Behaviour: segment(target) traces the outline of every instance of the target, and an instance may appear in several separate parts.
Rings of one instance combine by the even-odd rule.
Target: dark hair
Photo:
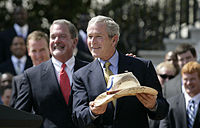
[[[187,43],[182,43],[184,44],[181,44],[177,46],[175,51],[176,55],[182,54],[188,51],[190,51],[192,53],[193,57],[196,57],[196,52],[195,48],[191,45]]]

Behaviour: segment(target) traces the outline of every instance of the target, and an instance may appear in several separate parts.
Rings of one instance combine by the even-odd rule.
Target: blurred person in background
[[[18,75],[22,73],[23,73],[24,70],[32,66],[32,62],[28,56],[27,58],[26,52],[26,48],[25,41],[22,36],[18,36],[14,37],[14,38],[10,47],[10,49],[12,53],[11,57],[4,62],[0,64],[0,71],[1,73],[8,72],[14,75]]]
[[[3,92],[3,88],[4,88],[11,85],[13,77],[14,76],[10,73],[3,73],[2,75],[1,73],[0,80],[0,94],[4,93]],[[1,97],[0,95],[0,104],[2,104]]]
[[[4,87],[3,87],[1,96],[1,100],[3,105],[9,106],[10,99],[12,90],[11,85],[9,85]]]
[[[190,61],[192,62],[189,62],[183,66],[181,71],[182,79],[182,83],[185,90],[183,93],[180,93],[168,99],[168,103],[170,104],[168,116],[164,119],[160,121],[160,128],[200,128],[200,108],[199,104],[200,100],[200,65],[199,63],[195,61]]]
[[[11,85],[13,77],[14,76],[10,73],[6,72],[6,73],[1,74],[0,80],[2,81],[0,83],[1,87],[5,87],[6,86]]]
[[[177,57],[179,69],[183,69],[181,68],[187,63],[191,61],[197,61],[197,54],[195,49],[191,44],[187,43],[183,43],[179,45],[176,48],[175,52]],[[181,78],[181,74],[180,72],[177,76],[165,83],[164,89],[164,93],[163,93],[166,98],[168,98],[180,93],[184,92],[184,89],[182,85]]]
[[[28,54],[32,60],[33,66],[36,66],[43,62],[44,62],[50,59],[50,52],[48,46],[49,43],[48,36],[47,34],[41,31],[34,31],[28,35],[27,42],[27,46]],[[14,107],[19,91],[21,87],[21,82],[23,75],[18,75],[14,77],[12,83],[12,94],[10,102],[10,107]]]
[[[161,84],[162,88],[164,88],[164,83],[175,77],[176,73],[176,69],[173,64],[167,61],[163,61],[165,62],[162,62],[156,66],[156,72],[159,80]]]
[[[179,69],[177,57],[175,52],[174,51],[170,51],[165,54],[165,57],[164,61],[167,61],[174,65],[174,66],[176,69],[176,76],[178,74],[180,69]]]
[[[90,62],[93,61],[94,58],[92,56],[88,48],[87,41],[87,34],[86,30],[87,28],[88,22],[90,18],[89,14],[81,14],[79,17],[78,27],[79,31],[78,36],[77,53],[76,56],[78,59]]]
[[[12,27],[0,33],[0,41],[1,45],[0,50],[0,63],[4,62],[5,61],[10,58],[11,54],[10,47],[12,43],[14,37],[19,36],[23,37],[24,40],[26,40],[27,36],[32,30],[32,29],[28,23],[28,15],[27,11],[24,7],[20,6],[18,6],[14,9],[13,16],[14,23]]]

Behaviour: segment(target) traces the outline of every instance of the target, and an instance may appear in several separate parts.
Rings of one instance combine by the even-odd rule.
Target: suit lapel
[[[197,112],[195,119],[193,128],[200,128],[200,104],[199,104]]]
[[[177,113],[181,114],[179,115],[181,116],[178,116],[183,118],[178,120],[182,120],[180,121],[184,124],[181,126],[187,126],[187,116],[185,104],[185,99],[183,94],[182,93],[179,99],[179,100],[176,101],[177,107],[178,108],[179,108]]]
[[[101,93],[106,91],[107,86],[106,83],[103,72],[103,68],[102,70],[100,63],[97,59],[93,61],[89,69],[91,73],[88,75],[90,75],[89,78],[90,78],[92,83],[91,85],[97,85],[95,86],[99,89],[99,93],[100,91]]]
[[[47,86],[48,86],[49,90],[53,92],[54,93],[51,93],[55,95],[55,99],[56,98],[63,103],[66,104],[63,96],[60,89],[59,83],[57,79],[56,72],[55,74],[55,69],[53,65],[52,61],[51,59],[47,61],[45,65],[44,63],[44,68],[42,70],[41,81],[42,79],[42,85]]]
[[[17,74],[15,70],[14,65],[11,59],[9,59],[9,64],[7,65],[11,65],[10,69],[12,73],[13,71],[14,75],[18,75]]]

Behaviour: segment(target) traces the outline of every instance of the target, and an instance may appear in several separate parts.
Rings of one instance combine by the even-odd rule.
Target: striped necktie
[[[187,108],[187,118],[188,124],[188,128],[192,128],[194,123],[195,117],[195,102],[192,100],[190,100]]]
[[[110,75],[113,75],[112,71],[109,68],[110,67],[111,63],[107,61],[105,64],[105,72],[104,72],[105,79],[107,84],[108,83],[109,77]],[[114,107],[116,106],[116,100],[111,101],[113,102]],[[107,85],[108,86],[108,85]],[[107,88],[108,88],[108,87]]]
[[[112,72],[109,68],[111,64],[111,63],[107,61],[105,64],[105,72],[104,72],[106,83],[108,82],[109,78],[110,75],[114,75],[113,74]]]

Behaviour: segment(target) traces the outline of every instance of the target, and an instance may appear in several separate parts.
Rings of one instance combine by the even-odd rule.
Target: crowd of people
[[[49,29],[50,33],[49,36],[40,30],[34,30],[27,24],[27,11],[22,7],[17,7],[14,14],[15,22],[13,26],[9,29],[0,33],[0,54],[0,71],[1,75],[0,80],[0,103],[13,108],[42,116],[43,119],[42,128],[49,128],[53,127],[60,128],[66,128],[64,127],[74,128],[78,127],[83,128],[120,128],[125,127],[148,128],[181,128],[185,127],[192,128],[200,128],[200,112],[199,108],[200,96],[200,65],[197,61],[197,55],[194,47],[188,43],[183,43],[177,46],[174,51],[169,51],[161,63],[154,67],[151,61],[136,56],[131,54],[125,56],[116,49],[120,35],[120,27],[112,18],[100,15],[91,18],[86,14],[80,16],[80,20],[79,31],[73,23],[68,20],[62,19],[54,20]],[[112,75],[128,72],[132,72],[141,85],[153,88],[158,92],[157,96],[145,93],[139,93],[134,96],[127,96],[117,99],[113,102],[99,106],[96,106],[94,101],[96,97],[107,90],[107,82],[106,73],[108,69]],[[78,50],[77,54],[73,53]]]

